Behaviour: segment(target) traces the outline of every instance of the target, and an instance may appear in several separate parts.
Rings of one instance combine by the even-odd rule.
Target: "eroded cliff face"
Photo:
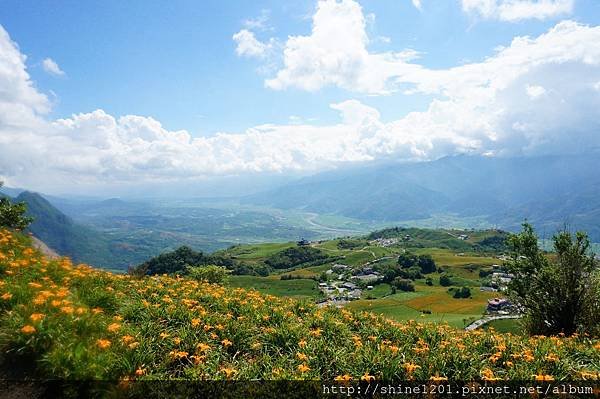
[[[59,258],[60,256],[57,252],[52,249],[42,241],[36,237],[32,235],[31,236],[32,242],[32,246],[36,249],[43,253],[46,257],[53,259]]]

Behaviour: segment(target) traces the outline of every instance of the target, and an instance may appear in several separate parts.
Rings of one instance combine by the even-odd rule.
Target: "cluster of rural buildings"
[[[508,285],[515,277],[514,275],[505,271],[502,266],[495,264],[492,267],[492,272],[490,276],[490,279],[488,284],[480,288],[481,291],[487,291],[492,292],[501,291],[505,291]]]
[[[401,241],[406,242],[411,241],[412,237],[408,234],[407,233],[404,237],[400,238],[379,238],[369,241],[370,245],[375,245],[383,247],[389,247],[395,245],[399,242]]]
[[[507,273],[501,265],[495,264],[492,267],[492,271],[489,284],[481,287],[481,291],[495,292],[500,291],[506,291],[508,285],[515,277],[512,273]],[[486,311],[491,314],[507,315],[515,312],[515,307],[508,299],[496,297],[488,300]],[[505,260],[501,255],[500,259]]]
[[[368,290],[373,290],[373,284],[383,278],[378,271],[374,271],[372,267],[367,266],[354,270],[351,266],[340,264],[334,264],[330,269],[326,271],[326,274],[334,278],[326,282],[319,283],[319,288],[330,302],[355,300],[361,298],[364,286]]]
[[[383,247],[387,247],[392,246],[398,243],[398,239],[396,238],[379,238],[369,242],[369,244]]]
[[[364,289],[371,290],[383,276],[368,264],[356,269],[350,266],[342,264],[335,264],[325,273],[330,277],[327,282],[319,282],[319,288],[326,298],[322,304],[329,304],[340,305],[346,302],[362,298]],[[505,291],[509,283],[516,277],[512,274],[508,273],[501,265],[493,264],[489,282],[479,290],[491,292]],[[486,311],[488,314],[503,315],[516,313],[515,305],[505,298],[496,297],[488,300]],[[372,244],[387,247],[397,244],[400,239],[394,238],[380,238],[369,242]],[[302,240],[298,245],[310,245],[310,241]],[[458,238],[462,240],[468,240],[468,235],[462,234]],[[406,241],[412,238],[408,235],[402,240]],[[504,256],[500,256],[500,260],[506,260]],[[460,256],[465,254],[456,254]]]
[[[508,299],[504,298],[494,298],[488,300],[487,309],[486,308],[487,313],[490,313],[502,315],[507,315],[513,312],[514,307],[512,303]]]

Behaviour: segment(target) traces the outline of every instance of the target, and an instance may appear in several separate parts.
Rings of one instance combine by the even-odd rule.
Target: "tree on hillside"
[[[418,263],[418,257],[414,254],[410,252],[406,251],[407,252],[401,253],[398,257],[397,262],[400,267],[404,268],[408,268],[414,266]]]
[[[25,203],[13,203],[6,197],[0,197],[0,227],[21,230],[25,229],[33,220],[32,218],[25,215],[26,211],[27,211]],[[0,180],[0,188],[4,184]]]
[[[375,270],[379,272],[383,277],[382,281],[385,283],[390,283],[398,276],[400,271],[400,267],[395,264],[391,264],[382,263],[374,265]]]
[[[415,291],[415,289],[413,281],[409,279],[405,279],[400,277],[397,277],[392,283],[393,287],[397,289],[402,291],[409,292]]]
[[[133,272],[135,274],[146,275],[178,273],[184,273],[189,265],[190,266],[204,265],[208,263],[208,259],[202,252],[198,252],[186,246],[182,246],[174,251],[161,254],[151,259],[136,267]]]
[[[432,273],[436,271],[436,265],[431,255],[427,254],[423,255],[420,255],[418,259],[418,264],[421,269],[422,274],[427,274]]]
[[[452,282],[450,278],[451,277],[446,274],[442,274],[439,278],[439,282],[440,286],[446,287],[452,285]]]
[[[509,294],[525,313],[524,322],[525,328],[530,334],[551,335],[562,333],[570,335],[576,332],[585,332],[596,335],[600,333],[600,277],[598,263],[590,249],[590,243],[586,233],[579,232],[573,237],[567,230],[556,234],[553,239],[556,256],[551,259],[538,247],[538,239],[531,225],[523,224],[523,232],[509,236],[507,241],[511,254],[511,260],[505,265],[515,277],[508,286]]]
[[[406,252],[399,255],[397,262],[400,267],[405,269],[410,268],[417,266],[420,268],[421,273],[426,274],[433,273],[436,269],[436,265],[431,255],[426,254],[418,256],[410,252]]]
[[[407,279],[414,280],[422,278],[421,270],[418,266],[414,266],[407,269],[401,269],[398,271],[398,275],[402,277]]]
[[[290,268],[305,263],[313,262],[316,263],[324,263],[328,260],[329,256],[317,248],[307,247],[292,247],[276,253],[268,257],[264,262],[267,265],[275,269],[281,269]]]
[[[453,294],[453,297],[457,299],[464,298],[468,298],[472,296],[471,291],[469,287],[462,287],[456,289]]]
[[[354,249],[366,246],[368,243],[368,241],[363,239],[352,239],[349,238],[345,239],[340,239],[337,244],[338,249]]]

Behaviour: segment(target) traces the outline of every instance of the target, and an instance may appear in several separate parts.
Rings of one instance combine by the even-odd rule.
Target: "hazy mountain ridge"
[[[293,241],[303,237],[311,239],[317,236],[316,232],[279,216],[257,211],[216,209],[198,205],[166,206],[159,201],[144,202],[112,198],[105,200],[89,198],[64,198],[34,193],[16,189],[21,193],[14,201],[27,203],[28,213],[35,219],[28,230],[61,255],[68,255],[75,261],[111,268],[124,269],[164,252],[186,245],[197,250],[210,252],[241,243],[280,241]]]
[[[311,211],[332,213],[354,218],[388,221],[423,219],[442,213],[451,213],[462,217],[483,216],[492,224],[508,228],[516,228],[525,218],[547,229],[555,229],[566,223],[573,227],[588,230],[595,241],[600,240],[600,229],[594,226],[600,225],[600,175],[596,172],[600,159],[598,154],[580,156],[551,156],[531,158],[491,158],[467,156],[448,157],[432,162],[405,164],[391,164],[358,170],[329,172],[325,179],[318,175],[274,190],[244,198],[244,202],[279,207],[284,209],[301,208]]]
[[[600,177],[596,172],[600,155],[554,156],[532,158],[492,158],[457,156],[424,163],[367,165],[318,174],[262,193],[242,197],[240,206],[215,210],[211,205],[181,200],[170,204],[157,200],[65,198],[35,194],[18,189],[4,192],[28,204],[29,212],[36,219],[30,229],[32,233],[61,255],[70,255],[75,261],[110,267],[123,268],[182,245],[209,252],[238,243],[293,241],[302,237],[314,239],[319,236],[311,219],[302,223],[290,215],[300,209],[305,213],[341,215],[359,220],[380,222],[385,225],[417,225],[419,220],[435,219],[442,215],[452,215],[465,222],[464,227],[495,227],[515,231],[525,219],[534,224],[544,239],[566,224],[569,228],[587,231],[594,242],[600,242]],[[246,204],[261,205],[285,210],[274,213],[261,210],[243,209]],[[483,221],[483,225],[472,226],[469,218]],[[441,221],[436,227],[455,227],[451,223]]]

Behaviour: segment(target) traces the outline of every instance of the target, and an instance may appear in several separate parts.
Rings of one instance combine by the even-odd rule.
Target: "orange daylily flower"
[[[111,341],[106,339],[98,339],[96,342],[97,346],[101,349],[106,349],[110,347],[111,345]]]
[[[39,313],[34,313],[30,315],[30,319],[35,322],[37,322],[41,320],[45,317],[45,314]]]
[[[361,380],[363,381],[370,382],[375,380],[375,376],[367,374],[369,373],[367,372],[365,372],[365,374],[361,376]]]
[[[36,332],[36,328],[30,325],[26,325],[21,328],[21,332],[25,334],[32,334]]]
[[[302,373],[304,373],[310,370],[310,369],[306,364],[302,364],[298,366],[298,370]]]

